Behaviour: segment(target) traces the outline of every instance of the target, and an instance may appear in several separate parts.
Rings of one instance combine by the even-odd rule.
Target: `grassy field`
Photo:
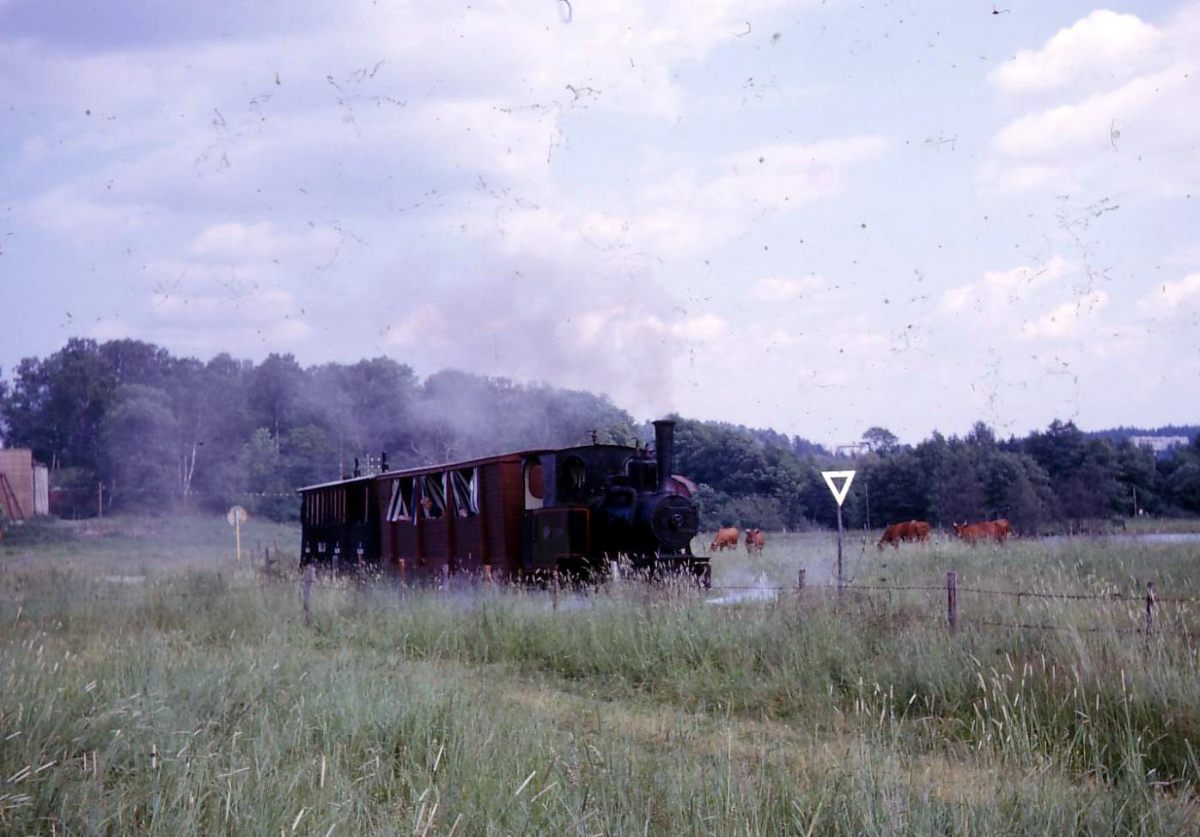
[[[295,554],[296,531],[251,520],[242,536],[253,561],[234,562],[232,533],[223,519],[118,519],[13,529],[0,548],[0,831],[7,833],[495,834],[1186,833],[1199,829],[1200,656],[1190,636],[1200,619],[1190,602],[1160,602],[1156,637],[1142,635],[1146,580],[1166,598],[1200,598],[1200,544],[1051,539],[973,548],[949,542],[880,552],[859,533],[845,540],[846,573],[857,586],[933,589],[831,591],[833,539],[822,534],[772,538],[760,559],[727,552],[714,557],[714,583],[715,591],[619,584],[592,595],[484,588],[438,592],[324,583],[314,589],[311,625],[302,618],[298,580],[263,564],[267,546]],[[946,630],[944,575],[952,569],[960,576],[960,631]],[[1095,600],[985,594],[972,589],[1096,595]],[[793,586],[802,566],[809,586],[803,595],[773,589]]]

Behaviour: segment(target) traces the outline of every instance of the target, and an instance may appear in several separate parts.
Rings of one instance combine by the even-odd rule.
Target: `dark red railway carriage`
[[[519,580],[559,573],[589,579],[604,578],[615,560],[649,574],[668,571],[691,573],[706,583],[709,577],[708,558],[692,555],[690,545],[699,525],[687,481],[671,474],[674,421],[656,421],[656,445],[653,457],[646,449],[596,444],[568,448],[524,451],[454,463],[351,478],[302,488],[302,565],[314,564],[338,571],[356,570],[381,571],[408,580],[440,580],[459,575]]]

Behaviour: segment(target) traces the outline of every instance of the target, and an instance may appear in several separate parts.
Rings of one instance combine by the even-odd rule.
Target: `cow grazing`
[[[749,554],[760,554],[765,546],[765,534],[761,529],[753,528],[745,531],[745,548]]]
[[[1006,542],[1011,530],[1009,520],[1002,518],[995,521],[995,536],[997,541],[1001,543]]]
[[[888,526],[884,531],[877,545],[878,549],[882,550],[885,544],[890,544],[897,550],[900,543],[906,541],[913,541],[924,543],[929,541],[930,533],[930,527],[927,522],[912,520],[911,521],[895,523]]]
[[[963,540],[973,546],[980,541],[993,540],[1000,544],[1005,543],[1010,531],[1010,524],[1005,518],[994,521],[986,521],[974,523],[954,523],[953,527],[956,535]]]
[[[902,531],[909,525],[906,523],[895,523],[887,526],[883,532],[881,537],[877,544],[877,549],[882,550],[885,544],[889,544],[898,549],[899,543],[903,540]]]
[[[731,548],[736,550],[738,545],[740,530],[736,527],[722,527],[717,532],[715,538],[710,547],[711,551],[719,551]]]
[[[921,543],[929,543],[931,530],[930,524],[924,521],[911,521],[912,532],[915,540]]]

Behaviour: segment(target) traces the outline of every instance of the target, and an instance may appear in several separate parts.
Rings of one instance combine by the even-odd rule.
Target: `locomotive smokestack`
[[[672,420],[659,420],[653,422],[655,429],[655,449],[660,491],[665,493],[671,491],[671,480],[673,461],[673,432],[676,422]]]

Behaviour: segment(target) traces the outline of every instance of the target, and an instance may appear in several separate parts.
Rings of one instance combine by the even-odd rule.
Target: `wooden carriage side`
[[[374,562],[379,554],[379,521],[375,498],[375,485],[370,478],[355,478],[301,489],[302,563],[326,563],[336,570],[364,566]]]
[[[381,570],[398,575],[403,580],[432,580],[463,574],[478,577],[489,573],[498,578],[515,578],[521,574],[521,524],[527,501],[528,461],[538,461],[538,452],[527,452],[426,468],[384,473],[375,477]]]

